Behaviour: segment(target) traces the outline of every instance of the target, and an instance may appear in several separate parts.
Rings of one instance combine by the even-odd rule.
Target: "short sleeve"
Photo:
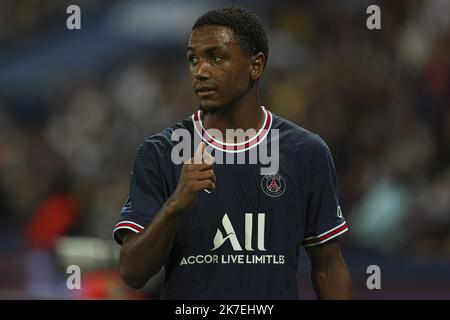
[[[130,230],[137,233],[143,231],[163,205],[165,201],[163,191],[163,181],[158,161],[159,153],[153,143],[146,141],[139,146],[134,158],[131,175],[129,191],[128,197],[121,211],[119,221],[115,226],[113,232],[113,239],[118,245],[122,245],[122,234],[124,230]]]
[[[348,231],[348,226],[343,216],[339,202],[336,172],[332,156],[327,144],[317,135],[318,139],[311,148],[311,160],[309,168],[309,175],[307,205],[305,233],[302,244],[306,247],[322,244]]]

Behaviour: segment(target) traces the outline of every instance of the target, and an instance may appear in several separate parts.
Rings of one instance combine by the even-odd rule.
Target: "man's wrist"
[[[171,197],[169,197],[164,206],[165,211],[168,216],[173,217],[178,217],[182,215],[183,214],[183,210],[180,209],[177,204],[176,200]]]

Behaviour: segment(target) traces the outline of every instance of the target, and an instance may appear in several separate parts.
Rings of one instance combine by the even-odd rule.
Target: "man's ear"
[[[250,78],[255,81],[259,79],[262,75],[264,70],[265,61],[265,57],[263,53],[261,52],[260,52],[252,56],[251,64],[250,69]]]

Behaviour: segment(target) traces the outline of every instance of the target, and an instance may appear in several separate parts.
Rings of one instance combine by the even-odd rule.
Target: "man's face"
[[[190,72],[194,91],[199,102],[201,111],[218,111],[234,102],[245,94],[250,87],[251,57],[245,54],[242,49],[238,38],[230,28],[221,26],[211,25],[206,25],[195,28],[192,32],[189,40],[187,52],[187,57],[190,67]]]

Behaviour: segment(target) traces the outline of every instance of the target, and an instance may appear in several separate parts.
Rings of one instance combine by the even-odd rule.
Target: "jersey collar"
[[[192,119],[196,133],[201,137],[204,142],[216,149],[221,151],[234,153],[246,151],[256,146],[260,143],[265,140],[272,125],[272,121],[273,117],[270,111],[268,111],[263,105],[261,107],[265,115],[265,119],[263,124],[255,136],[245,141],[238,143],[225,143],[218,140],[211,136],[204,127],[201,118],[202,111],[198,110],[192,115]]]

